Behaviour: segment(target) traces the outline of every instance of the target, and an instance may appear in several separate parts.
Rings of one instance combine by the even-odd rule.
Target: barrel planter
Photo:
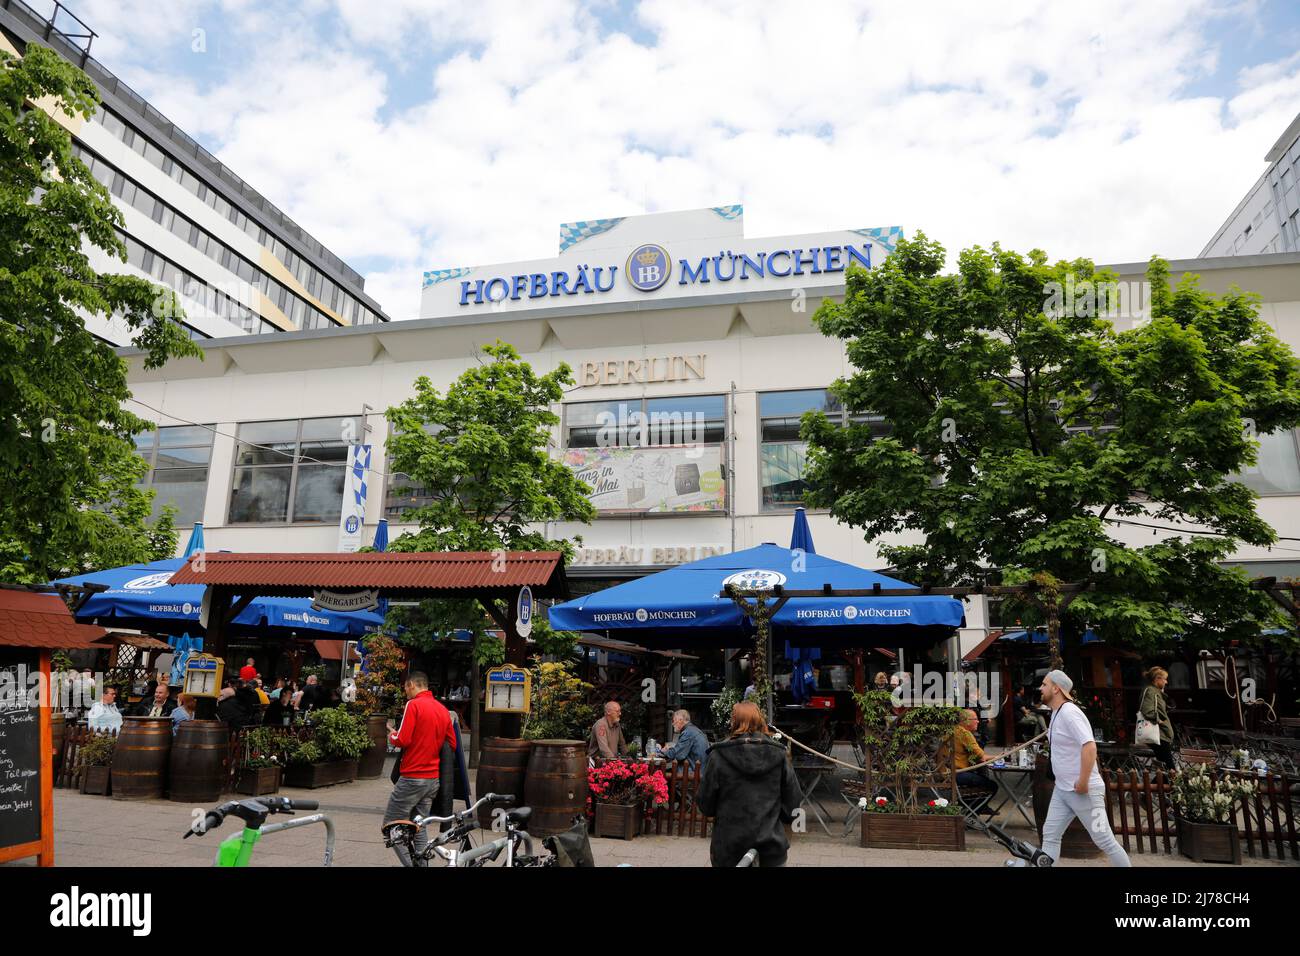
[[[493,810],[499,807],[510,807],[522,805],[524,801],[526,775],[533,741],[495,737],[488,737],[483,740],[475,786],[475,798],[480,798],[487,793],[512,794],[516,799],[510,804],[498,804],[494,807],[482,806],[478,812],[479,826],[485,829],[491,829]]]
[[[387,715],[372,715],[367,718],[366,728],[372,744],[359,758],[356,776],[359,779],[372,779],[382,776],[388,747]]]
[[[161,799],[164,795],[170,753],[173,741],[170,717],[125,717],[118,735],[112,768],[112,795],[117,799]]]
[[[181,723],[173,739],[170,760],[169,783],[169,799],[175,802],[194,804],[212,803],[218,801],[226,786],[229,755],[229,729],[223,721],[192,719]]]
[[[965,851],[965,818],[959,814],[906,814],[871,812],[861,813],[861,846],[868,848]]]
[[[1045,759],[1039,759],[1034,768],[1032,788],[1032,802],[1036,827],[1040,847],[1042,843],[1042,833],[1055,783],[1048,775],[1049,762]],[[1076,817],[1068,827],[1062,839],[1061,857],[1068,859],[1094,859],[1102,855],[1088,834],[1082,822]]]
[[[573,825],[574,817],[585,817],[588,792],[587,770],[588,762],[585,742],[576,740],[534,740],[529,758],[525,782],[526,803],[533,809],[527,830],[535,837],[547,837],[566,831]]]
[[[351,782],[357,778],[358,761],[353,759],[306,764],[291,764],[286,770],[284,776],[284,785],[289,787],[313,789]]]

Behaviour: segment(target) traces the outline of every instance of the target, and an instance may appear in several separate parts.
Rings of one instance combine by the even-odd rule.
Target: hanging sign
[[[533,596],[530,587],[525,586],[520,589],[517,600],[516,613],[516,630],[519,636],[527,637],[531,634],[533,625],[533,613],[534,609]]]
[[[324,589],[313,590],[312,607],[317,610],[326,610],[340,612],[351,612],[377,609],[379,602],[379,593],[377,588],[351,592],[337,592]]]
[[[508,664],[500,667],[489,669],[486,674],[485,712],[521,714],[529,712],[531,704],[531,674],[526,670]]]

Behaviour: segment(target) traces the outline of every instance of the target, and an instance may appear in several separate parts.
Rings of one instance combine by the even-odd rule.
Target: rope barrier
[[[769,725],[770,730],[788,740],[793,744],[810,753],[827,761],[858,773],[866,772],[864,767],[849,764],[809,747],[774,725]],[[1044,731],[1029,740],[1012,748],[992,759],[966,768],[962,768],[961,772],[979,769],[992,765],[999,760],[1004,760],[1008,756],[1030,746],[1047,736],[1048,732]]]

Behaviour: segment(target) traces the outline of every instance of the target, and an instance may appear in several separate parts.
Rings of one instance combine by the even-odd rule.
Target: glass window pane
[[[598,417],[601,412],[608,412],[617,417],[619,413],[619,408],[621,404],[627,409],[624,414],[634,410],[640,411],[640,403],[636,402],[630,405],[626,402],[610,401],[592,402],[571,403],[564,406],[565,413],[564,418],[566,425],[570,428],[578,426],[595,426],[601,421]]]
[[[772,444],[765,443],[761,445],[760,458],[762,505],[765,510],[789,508],[801,503],[806,489],[803,476],[806,465],[807,445],[803,441]]]
[[[1244,469],[1239,477],[1243,484],[1262,494],[1300,494],[1300,460],[1297,456],[1297,448],[1293,430],[1257,435],[1260,445],[1257,465]]]
[[[287,467],[235,468],[229,519],[232,523],[282,523],[287,521],[289,490],[292,468]]]
[[[198,446],[196,447],[174,448],[161,448],[158,454],[156,466],[160,469],[166,467],[179,467],[209,464],[212,449],[208,446]]]
[[[725,397],[720,394],[710,396],[696,396],[648,399],[645,404],[647,413],[669,414],[676,413],[702,415],[705,419],[720,420],[725,419]]]
[[[356,416],[339,416],[304,420],[302,424],[302,441],[321,441],[339,443],[345,443],[358,440],[362,434],[360,418]]]
[[[297,482],[294,499],[293,518],[295,522],[336,522],[340,519],[343,488],[346,469],[330,465],[301,465],[298,469]]]
[[[162,447],[170,447],[201,444],[211,445],[213,434],[211,429],[201,426],[168,426],[159,429],[159,442]]]
[[[163,505],[170,503],[178,509],[175,521],[180,525],[202,520],[206,493],[208,469],[204,468],[185,469],[160,469],[154,473],[153,487],[156,493],[153,506],[154,517],[160,514]]]
[[[839,411],[839,404],[826,389],[805,390],[762,393],[759,397],[759,412],[761,418],[778,417],[792,417],[797,418],[808,411],[818,410],[830,413]]]

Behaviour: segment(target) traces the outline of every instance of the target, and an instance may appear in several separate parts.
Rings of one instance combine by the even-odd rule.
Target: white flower
[[[941,808],[947,807],[949,805],[949,801],[944,798],[937,798],[934,802],[934,806]]]
[[[861,797],[857,804],[859,809],[866,809],[868,805],[867,797]]]

